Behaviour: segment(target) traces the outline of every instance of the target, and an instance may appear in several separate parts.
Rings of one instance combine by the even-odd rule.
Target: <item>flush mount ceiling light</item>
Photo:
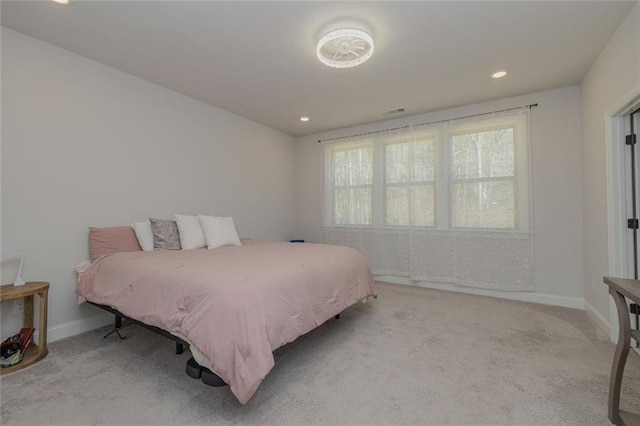
[[[305,116],[301,116],[300,119],[301,122],[308,122],[310,120],[309,117]]]
[[[51,0],[55,3],[63,5],[69,5],[71,2],[71,0]]]
[[[336,68],[348,68],[357,66],[365,62],[372,56],[374,49],[374,45],[373,40],[370,35],[363,31],[356,29],[348,28],[346,29],[341,29],[330,32],[321,38],[317,46],[317,56],[320,61],[328,66]]]
[[[491,77],[494,79],[499,79],[505,77],[509,72],[509,70],[505,68],[501,69],[499,69],[495,71],[491,74]]]

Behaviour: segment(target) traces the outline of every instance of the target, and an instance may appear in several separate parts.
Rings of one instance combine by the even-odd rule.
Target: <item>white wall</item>
[[[583,80],[581,86],[583,106],[582,120],[583,132],[583,204],[582,209],[583,223],[585,298],[606,321],[610,318],[608,289],[602,282],[602,277],[610,274],[608,240],[606,143],[607,139],[605,124],[608,115],[613,114],[616,107],[633,93],[640,94],[640,4],[636,4],[601,53]]]
[[[542,301],[568,306],[581,307],[583,296],[582,234],[581,211],[581,122],[580,90],[578,85],[559,89],[432,113],[419,115],[297,138],[295,145],[296,171],[296,220],[295,237],[317,242],[321,240],[321,145],[319,139],[350,135],[394,127],[493,111],[535,103],[540,105],[531,110],[531,149],[534,231],[535,293],[553,297],[532,297],[524,296],[524,300]]]
[[[55,339],[104,322],[104,315],[90,320],[102,311],[90,306],[76,305],[74,265],[88,258],[88,227],[124,225],[150,217],[171,218],[174,213],[232,215],[241,236],[288,240],[292,235],[294,180],[293,138],[285,134],[13,31],[2,28],[2,217],[2,257],[22,250],[26,254],[24,279],[50,281],[49,320],[51,337]],[[7,303],[2,303],[3,336],[15,332],[16,317]],[[2,283],[12,282],[13,276],[2,277]]]

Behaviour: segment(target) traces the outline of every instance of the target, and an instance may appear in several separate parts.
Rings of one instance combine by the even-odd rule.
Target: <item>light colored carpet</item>
[[[276,352],[276,365],[247,406],[240,405],[227,387],[214,389],[186,376],[183,369],[190,354],[174,355],[174,343],[134,325],[123,330],[128,339],[120,341],[114,336],[103,340],[105,328],[51,344],[49,357],[34,366],[1,378],[1,424],[64,424],[266,424],[289,425],[318,424],[545,424],[607,424],[608,382],[614,346],[583,311],[380,283],[378,300],[348,308],[339,320],[330,320],[323,326]],[[622,397],[622,407],[640,413],[640,357],[632,353],[627,364]]]

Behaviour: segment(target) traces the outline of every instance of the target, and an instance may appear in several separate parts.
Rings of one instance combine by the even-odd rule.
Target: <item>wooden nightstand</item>
[[[48,353],[47,344],[47,311],[49,282],[29,282],[24,285],[16,287],[12,284],[0,286],[0,302],[7,300],[24,298],[23,327],[32,328],[34,323],[34,295],[39,295],[39,310],[38,345],[32,342],[27,348],[23,358],[21,362],[13,366],[0,368],[0,375],[2,375],[17,371],[33,364],[45,357]]]

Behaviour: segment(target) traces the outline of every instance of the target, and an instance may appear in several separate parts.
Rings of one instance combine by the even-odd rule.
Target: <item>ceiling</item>
[[[405,116],[565,86],[578,84],[635,2],[589,1],[556,2],[538,1],[497,2],[389,2],[156,1],[77,1],[66,7],[47,1],[2,1],[1,18],[2,25],[295,136],[388,119],[382,112],[405,107]],[[332,69],[319,62],[315,56],[316,43],[324,33],[345,25],[357,27],[370,33],[376,42],[373,58],[355,69]],[[502,80],[490,79],[491,71],[507,66],[512,72]],[[311,118],[306,124],[298,120],[303,114]]]

